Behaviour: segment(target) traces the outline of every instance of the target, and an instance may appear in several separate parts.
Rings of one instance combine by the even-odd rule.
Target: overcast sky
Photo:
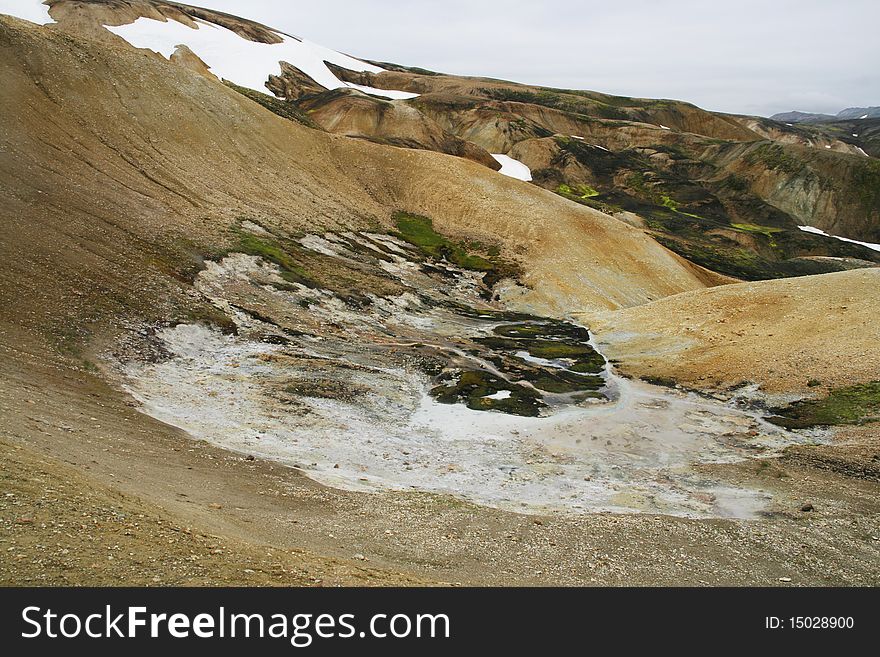
[[[848,106],[880,105],[880,0],[604,0],[600,1],[514,0],[313,0],[306,2],[283,0],[187,0],[191,4],[205,6],[254,19],[281,30],[359,57],[422,67],[448,73],[483,76],[557,87],[587,89],[632,96],[683,99],[712,110],[763,115],[794,109],[834,113]]]

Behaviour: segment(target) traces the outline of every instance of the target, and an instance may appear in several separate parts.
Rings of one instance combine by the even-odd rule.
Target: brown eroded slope
[[[329,132],[395,146],[435,151],[470,159],[494,170],[501,169],[500,165],[487,151],[473,143],[452,135],[444,130],[432,120],[413,107],[401,101],[389,101],[367,95],[355,90],[341,89],[310,96],[300,101],[296,107],[307,113],[310,120]]]
[[[636,308],[597,315],[585,314],[581,317],[595,330],[607,356],[619,362],[622,370],[629,375],[676,380],[694,388],[725,387],[746,382],[759,383],[768,392],[807,392],[810,380],[837,387],[874,381],[880,377],[880,327],[876,320],[876,309],[880,303],[880,270],[870,269],[799,278],[739,284],[679,295]]]
[[[438,108],[469,98],[473,100],[479,99],[517,105],[526,104],[560,111],[552,115],[559,120],[565,120],[565,115],[579,115],[582,120],[597,118],[665,125],[675,130],[734,140],[756,140],[758,136],[729,117],[709,112],[683,101],[645,99],[616,96],[590,91],[554,89],[499,80],[438,74],[431,74],[386,64],[380,64],[386,71],[375,74],[334,69],[345,81],[373,85],[385,84],[395,88],[422,94],[418,104]],[[474,109],[463,105],[462,110]]]
[[[281,38],[276,30],[251,20],[212,10],[164,0],[49,0],[43,4],[49,5],[52,18],[64,29],[80,34],[85,34],[104,40],[119,41],[107,31],[102,29],[100,25],[124,25],[135,21],[140,18],[148,18],[159,21],[174,20],[191,27],[197,27],[196,21],[200,20],[219,25],[236,33],[243,38],[262,43],[279,43]]]

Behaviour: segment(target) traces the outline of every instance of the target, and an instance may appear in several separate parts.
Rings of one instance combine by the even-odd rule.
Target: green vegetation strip
[[[556,193],[571,200],[586,200],[593,197],[599,196],[599,192],[590,186],[585,184],[577,185],[573,188],[566,184],[561,184],[556,188]]]
[[[494,266],[492,262],[478,255],[472,255],[461,245],[451,241],[434,230],[432,220],[427,217],[400,212],[394,215],[394,219],[397,230],[395,236],[419,248],[425,256],[437,259],[444,259],[465,269],[487,272],[492,270]]]
[[[316,287],[315,283],[304,268],[296,262],[289,252],[282,247],[278,241],[270,238],[264,238],[239,230],[238,234],[239,240],[237,247],[232,251],[238,251],[248,255],[260,257],[269,262],[276,264],[281,270],[281,277],[291,283],[298,283],[311,287]]]
[[[781,426],[796,429],[818,426],[854,425],[880,421],[880,381],[836,389],[823,399],[799,401],[785,408],[772,410],[777,415],[770,420]]]
[[[486,273],[487,278],[483,280],[491,287],[495,282],[506,277],[517,278],[521,273],[518,265],[497,258],[499,251],[496,247],[483,245],[477,242],[455,242],[436,232],[431,218],[399,211],[393,217],[397,230],[390,234],[416,247],[428,258],[447,261],[464,269]],[[473,250],[482,251],[484,255],[472,253]]]
[[[771,247],[774,248],[778,246],[774,236],[778,233],[784,232],[785,229],[776,227],[765,226],[747,223],[732,223],[731,227],[739,232],[762,235],[768,238],[768,242]]]

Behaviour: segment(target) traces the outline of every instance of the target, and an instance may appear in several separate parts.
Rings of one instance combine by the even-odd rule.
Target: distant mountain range
[[[770,117],[773,120],[788,123],[821,123],[830,121],[875,118],[880,118],[880,107],[876,106],[872,107],[857,107],[844,109],[835,115],[794,111],[776,114]]]

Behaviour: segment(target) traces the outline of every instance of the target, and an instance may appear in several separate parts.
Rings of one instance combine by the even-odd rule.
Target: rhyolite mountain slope
[[[880,118],[880,106],[874,106],[870,107],[853,107],[844,109],[837,113],[836,118],[842,120],[862,119],[875,118]]]
[[[822,146],[831,145],[833,150],[842,150],[846,147],[856,149],[857,153],[867,155],[874,158],[880,157],[880,117],[843,119],[835,117],[829,117],[824,120],[809,123],[791,124],[784,124],[768,119],[755,118],[748,119],[752,129],[762,133],[767,130],[769,138],[788,143],[798,143],[802,145]]]
[[[787,124],[808,123],[819,121],[834,120],[834,116],[829,114],[815,113],[796,111],[792,111],[774,114],[769,119],[776,122],[783,122]]]
[[[799,226],[812,226],[829,234],[869,243],[880,243],[880,164],[872,156],[868,141],[839,131],[806,130],[772,120],[711,113],[684,102],[617,97],[595,92],[551,89],[486,79],[453,76],[392,64],[355,60],[247,20],[172,2],[125,2],[49,0],[50,14],[62,29],[95,36],[107,25],[101,37],[159,50],[174,61],[206,75],[217,74],[252,99],[283,116],[334,133],[400,147],[432,150],[467,158],[498,171],[500,165],[491,154],[505,154],[527,165],[535,184],[633,224],[691,262],[724,275],[749,280],[821,273],[880,264],[876,250],[799,230]],[[221,41],[228,55],[220,56],[210,41],[228,29],[233,41]],[[175,52],[182,41],[196,48]],[[231,51],[243,44],[251,44],[238,54]],[[199,57],[200,46],[212,73]]]

